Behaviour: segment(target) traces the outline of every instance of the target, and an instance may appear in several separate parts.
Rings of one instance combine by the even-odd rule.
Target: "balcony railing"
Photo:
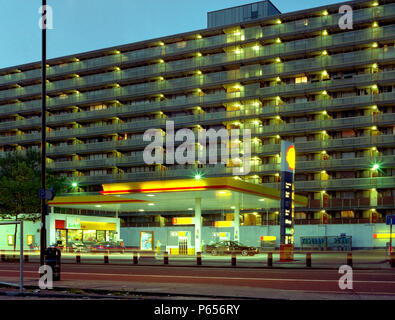
[[[113,66],[120,66],[151,58],[162,58],[175,53],[178,54],[205,48],[209,48],[215,46],[221,46],[252,39],[269,39],[276,36],[287,36],[299,32],[310,32],[320,30],[324,27],[329,28],[337,25],[341,14],[334,14],[326,16],[311,18],[308,19],[308,24],[300,23],[294,21],[272,26],[266,26],[262,28],[256,27],[252,27],[242,30],[244,34],[238,36],[232,35],[222,35],[195,40],[186,41],[169,45],[132,51],[127,53],[113,55],[50,67],[47,72],[49,76],[58,76],[62,74],[80,72],[86,70],[96,69]],[[380,19],[391,18],[395,13],[395,7],[392,3],[375,8],[366,8],[353,11],[353,17],[354,23],[362,23],[380,17]],[[40,69],[11,74],[0,77],[0,84],[9,84],[19,82],[25,80],[38,79],[40,76]],[[345,42],[352,32],[348,31],[344,36],[335,35],[342,44]],[[309,42],[307,46],[306,40],[304,44],[294,45],[293,51],[299,47],[308,48],[314,46]],[[356,40],[366,39],[366,35],[362,36],[353,36],[351,39]],[[362,30],[356,32],[377,32],[374,30]],[[327,35],[327,39],[332,38]],[[282,52],[287,51],[283,48]]]
[[[50,98],[47,103],[48,109],[57,108],[73,105],[87,104],[96,102],[111,101],[119,99],[127,99],[132,96],[135,97],[139,96],[143,97],[149,94],[161,94],[172,93],[181,89],[194,89],[217,84],[231,83],[248,79],[262,79],[262,75],[268,78],[279,77],[283,73],[294,73],[321,70],[329,66],[333,67],[338,66],[351,65],[355,65],[359,63],[380,62],[383,60],[390,60],[395,58],[395,49],[391,47],[386,50],[380,48],[329,56],[323,56],[304,60],[267,65],[262,67],[258,65],[252,66],[253,70],[243,69],[230,71],[226,71],[210,74],[170,80],[166,81],[150,82],[137,85],[131,85],[118,88],[107,89],[96,91],[92,91],[81,94],[75,94],[64,97]],[[341,86],[355,86],[359,78],[361,82],[360,85],[366,85],[366,82],[373,81],[377,81],[377,77],[380,77],[380,73],[370,75],[356,76],[353,81],[347,80],[330,80],[317,83],[313,83],[294,85],[282,85],[252,90],[248,94],[253,95],[269,97],[300,92],[304,94],[306,90],[319,91],[330,89],[332,85]],[[0,113],[5,114],[12,114],[18,112],[39,110],[39,104],[35,101],[21,103],[17,103],[1,106]],[[381,77],[391,80],[391,75],[385,72]],[[245,85],[245,88],[248,92],[249,87]]]
[[[160,222],[125,222],[121,224],[121,227],[161,227]]]
[[[271,45],[263,47],[258,50],[250,49],[245,49],[241,54],[231,54],[227,53],[218,55],[185,60],[183,64],[176,62],[145,67],[141,67],[123,71],[119,71],[52,82],[47,85],[47,89],[48,93],[54,93],[59,91],[76,90],[88,87],[108,84],[121,83],[125,80],[141,80],[147,77],[151,78],[158,75],[164,75],[168,72],[194,70],[204,67],[209,67],[214,64],[221,64],[255,58],[271,58],[301,51],[305,52],[312,51],[318,51],[324,48],[329,50],[333,46],[341,45],[345,46],[353,44],[358,40],[366,42],[371,41],[378,41],[390,35],[394,36],[395,32],[395,26],[387,26],[380,28],[370,29],[355,31],[351,31],[346,34],[339,34],[331,36],[297,41]],[[1,91],[3,98],[25,98],[31,95],[38,95],[41,89],[41,85],[34,85],[26,87]],[[291,65],[295,67],[300,61],[283,63],[283,69],[285,73]],[[266,65],[262,70],[262,74],[265,76],[271,73]],[[336,65],[336,56],[330,57],[331,65]],[[171,88],[172,81],[167,82]],[[207,79],[203,79],[203,83],[207,83]]]
[[[363,178],[347,179],[339,179],[323,180],[301,181],[295,181],[295,192],[311,191],[334,190],[369,190],[375,188],[392,188],[395,184],[395,176],[388,177]],[[281,184],[277,183],[264,183],[261,185],[271,188],[279,190]]]

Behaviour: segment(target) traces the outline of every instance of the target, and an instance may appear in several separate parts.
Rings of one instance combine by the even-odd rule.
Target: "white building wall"
[[[363,248],[384,248],[389,240],[383,239],[374,239],[374,233],[389,233],[389,227],[384,224],[344,224],[340,225],[330,224],[325,225],[295,225],[295,247],[300,247],[300,238],[308,236],[338,236],[345,234],[352,237],[352,245],[354,249]],[[186,231],[195,232],[192,225],[187,227],[148,227],[144,228],[132,227],[121,228],[121,237],[125,241],[125,245],[131,247],[139,247],[140,231],[154,231],[154,236],[155,246],[158,239],[163,244],[169,243],[169,235],[171,231]],[[257,246],[261,246],[261,236],[276,236],[276,247],[279,247],[280,231],[279,226],[240,226],[240,242],[246,245]],[[233,228],[202,227],[202,239],[204,244],[208,244],[214,240],[213,232],[229,232],[231,241],[233,238]]]
[[[36,245],[40,245],[40,222],[24,221],[23,223],[24,233],[24,250],[30,249],[27,245],[27,235],[33,235],[33,241]],[[7,242],[7,235],[14,235],[15,231],[15,225],[0,225],[0,250],[13,250],[14,246],[9,246]],[[17,231],[16,246],[17,250],[21,249],[20,248],[20,229],[18,225]]]

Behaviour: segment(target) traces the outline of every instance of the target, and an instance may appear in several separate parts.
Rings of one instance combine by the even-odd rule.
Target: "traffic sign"
[[[390,215],[392,216],[387,216],[386,219],[386,224],[389,225],[395,225],[395,215]]]
[[[55,196],[54,192],[50,190],[46,190],[41,188],[39,190],[39,197],[40,199],[53,200]]]

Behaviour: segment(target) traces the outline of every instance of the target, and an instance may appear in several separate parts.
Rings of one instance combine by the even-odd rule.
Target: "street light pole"
[[[43,20],[47,12],[46,7],[46,0],[42,0],[42,18],[41,22],[42,34],[42,108],[41,112],[42,120],[41,131],[42,135],[41,148],[41,186],[42,190],[46,190],[46,21]],[[46,247],[46,232],[45,219],[47,214],[47,210],[46,199],[43,197],[41,200],[41,222],[40,245],[40,266],[44,265],[44,254]]]

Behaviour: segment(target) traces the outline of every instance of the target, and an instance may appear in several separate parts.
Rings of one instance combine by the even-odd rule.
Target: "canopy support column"
[[[239,237],[240,219],[240,204],[238,203],[235,204],[234,215],[234,241],[239,241]]]
[[[201,198],[195,198],[195,255],[197,252],[201,252],[201,226],[202,222],[201,213]]]

